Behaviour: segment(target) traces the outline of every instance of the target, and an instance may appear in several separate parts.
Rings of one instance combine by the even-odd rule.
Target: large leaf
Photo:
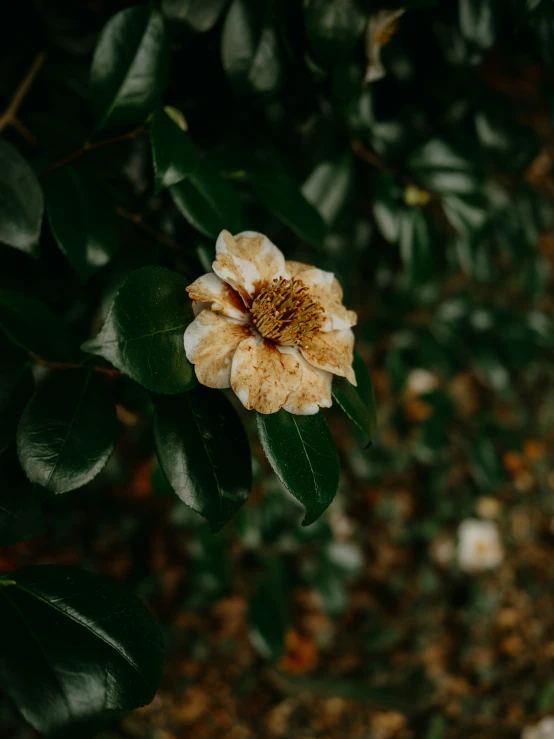
[[[198,161],[196,168],[188,177],[170,188],[170,194],[177,208],[193,227],[206,236],[215,240],[223,228],[235,233],[242,230],[242,211],[240,201],[237,194],[230,184],[221,177],[215,168],[208,160],[203,159]]]
[[[419,149],[413,153],[408,162],[408,166],[417,177],[421,184],[440,195],[448,193],[467,194],[477,191],[481,183],[479,172],[473,159],[466,158],[451,147],[447,142],[438,139],[434,139],[429,141]]]
[[[163,17],[153,3],[129,8],[118,13],[108,21],[99,38],[94,54],[91,71],[90,94],[97,130],[109,126],[118,126],[141,122],[154,109],[165,84],[168,70],[168,51]]]
[[[195,170],[199,164],[200,159],[193,145],[189,135],[181,128],[165,109],[158,109],[154,115],[150,127],[150,136],[153,158],[155,178],[155,192],[158,193],[162,190],[183,180]]]
[[[252,478],[250,453],[246,434],[237,413],[221,392],[198,387],[178,398],[158,397],[155,420],[155,439],[157,455],[162,469],[176,493],[184,502],[208,520],[214,530],[220,529],[237,511],[249,495]]]
[[[114,206],[99,184],[96,186],[70,166],[55,169],[45,180],[45,186],[48,218],[51,230],[59,247],[70,263],[80,280],[86,281],[99,269],[109,262],[119,248],[119,226]]]
[[[205,32],[211,29],[215,24],[229,0],[162,0],[162,9],[164,14],[169,20],[179,22],[184,24],[192,30],[196,32]]]
[[[17,449],[20,462],[30,480],[41,485],[54,494],[64,493],[82,486],[94,478],[106,464],[114,448],[118,431],[118,425],[111,390],[105,378],[86,370],[59,370],[52,373],[39,385],[35,394],[25,409],[17,430]]]
[[[106,711],[129,710],[149,703],[154,697],[163,669],[164,651],[161,633],[152,615],[131,591],[116,582],[86,571],[61,565],[39,565],[16,571],[0,580],[0,627],[5,637],[0,656],[0,675],[8,693],[25,718],[42,734],[49,736],[62,729],[68,731],[64,736],[80,736],[79,731],[69,732],[71,727]]]
[[[371,439],[376,427],[376,411],[374,393],[370,375],[363,359],[355,352],[353,366],[356,375],[357,387],[352,386],[344,377],[334,377],[332,387],[333,397],[357,427]]]
[[[354,46],[361,35],[369,19],[369,9],[366,3],[356,0],[304,0],[304,14],[307,34],[310,48],[317,62],[326,66],[334,65],[347,59],[352,53]]]
[[[258,433],[265,453],[273,469],[285,487],[305,506],[306,513],[301,525],[306,526],[314,522],[330,504],[337,490],[340,470],[337,449],[322,412],[309,416],[297,416],[282,410],[276,413],[268,415],[257,414]]]
[[[103,357],[124,373],[146,388],[155,392],[172,394],[183,392],[195,384],[194,372],[185,355],[183,337],[185,329],[192,319],[189,300],[186,292],[187,282],[181,275],[161,267],[150,266],[139,269],[130,275],[116,295],[103,327],[97,337],[84,343],[83,350]]]
[[[35,253],[39,238],[44,208],[43,194],[35,174],[26,161],[11,144],[0,138],[0,241],[6,244],[31,254]]]
[[[42,534],[45,530],[40,502],[37,492],[26,478],[18,464],[12,449],[0,455],[0,546],[16,543]]]
[[[280,45],[275,27],[275,16],[277,8],[276,0],[234,0],[227,15],[223,30],[221,52],[224,68],[236,93],[240,95],[272,92],[280,85],[283,74]]]
[[[0,290],[0,326],[14,343],[36,357],[44,360],[58,362],[73,362],[79,353],[75,340],[71,337],[62,320],[43,303],[23,293],[4,290]]]
[[[14,438],[16,426],[22,411],[33,390],[34,384],[28,357],[20,349],[10,342],[4,334],[0,334],[0,452],[4,451]]]

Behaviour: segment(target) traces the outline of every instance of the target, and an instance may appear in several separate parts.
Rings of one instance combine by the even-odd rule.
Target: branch
[[[22,103],[25,97],[29,91],[37,75],[47,58],[45,52],[39,52],[36,56],[30,68],[25,77],[17,88],[8,106],[4,112],[0,117],[0,132],[10,125],[14,127],[28,140],[34,142],[34,137],[21,123],[17,118],[17,114]]]
[[[365,146],[359,138],[356,138],[351,141],[351,147],[353,151],[360,159],[374,167],[381,170],[385,168],[384,165],[378,157]]]
[[[48,173],[63,166],[80,157],[87,152],[96,149],[126,140],[134,138],[145,130],[143,124],[137,128],[131,131],[106,139],[93,143],[87,143],[81,148],[67,155],[61,159],[46,167],[38,172],[38,177],[43,176]]]
[[[109,376],[117,376],[122,375],[120,371],[112,368],[97,366],[88,366],[76,363],[69,363],[53,362],[41,359],[37,357],[33,357],[34,360],[38,365],[53,369],[90,369],[95,372]]]

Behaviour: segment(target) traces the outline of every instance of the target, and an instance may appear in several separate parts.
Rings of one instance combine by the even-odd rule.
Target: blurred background
[[[257,442],[252,415],[240,411],[251,438],[254,461],[254,492],[236,518],[217,534],[175,497],[153,459],[152,405],[147,392],[128,379],[120,378],[120,442],[107,468],[86,488],[48,502],[49,533],[0,551],[0,574],[33,562],[76,564],[127,583],[146,601],[163,627],[168,647],[164,679],[153,704],[114,721],[97,739],[244,739],[281,736],[290,739],[472,739],[553,737],[554,693],[554,532],[552,263],[554,259],[553,178],[554,7],[551,0],[472,0],[402,3],[301,0],[163,0],[162,7],[171,41],[171,76],[162,101],[181,111],[195,145],[240,195],[250,228],[266,233],[287,255],[335,272],[345,288],[345,303],[358,312],[357,349],[372,372],[379,424],[371,445],[336,407],[326,414],[340,453],[342,475],[338,496],[320,521],[301,529],[302,510],[274,478]],[[95,332],[124,276],[142,264],[164,263],[193,278],[208,270],[214,245],[188,224],[165,193],[154,197],[148,137],[140,135],[81,157],[77,167],[91,181],[101,181],[114,204],[122,241],[120,253],[82,290],[46,232],[41,262],[2,246],[1,287],[33,291],[55,306],[75,331]],[[92,53],[102,25],[126,3],[105,0],[35,0],[0,9],[0,109],[5,108],[39,50],[47,55],[18,115],[24,126],[2,132],[38,167],[81,146],[91,128],[87,83]],[[0,736],[21,739],[35,737],[4,699],[0,704]],[[327,227],[322,244],[310,244],[305,201],[319,212]]]

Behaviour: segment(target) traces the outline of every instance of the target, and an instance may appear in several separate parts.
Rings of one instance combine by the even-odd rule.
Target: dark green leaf
[[[395,243],[398,241],[400,230],[402,205],[401,200],[401,190],[392,174],[385,172],[379,172],[374,177],[372,187],[372,194],[373,210],[376,222],[379,229],[384,238],[391,243]]]
[[[268,562],[267,570],[257,584],[249,604],[249,621],[252,633],[252,639],[259,652],[267,659],[275,661],[281,657],[285,648],[285,637],[288,621],[286,610],[285,574],[280,560],[275,559]]]
[[[71,167],[67,166],[54,170],[45,180],[45,186],[48,220],[53,234],[59,247],[70,263],[80,280],[86,281],[99,269],[109,262],[118,250],[120,241],[119,226],[115,211],[115,207],[100,185],[95,185]]]
[[[205,32],[211,29],[215,24],[229,0],[162,0],[162,10],[165,16],[171,21],[175,21],[183,23],[195,32]]]
[[[257,414],[258,433],[265,453],[273,469],[283,484],[307,509],[302,525],[306,526],[314,522],[330,504],[337,490],[340,469],[337,450],[325,419],[321,412],[311,416],[301,416],[290,414],[283,410],[276,413],[268,415]]]
[[[400,233],[400,246],[401,256],[408,279],[411,285],[416,287],[432,280],[437,275],[437,260],[433,246],[433,238],[429,222],[424,212],[418,208],[412,208],[403,212]]]
[[[277,6],[276,0],[234,0],[227,15],[223,30],[221,52],[224,68],[235,91],[240,95],[246,95],[250,93],[266,93],[274,91],[280,84],[283,72],[280,47],[275,28],[275,17]]]
[[[326,66],[334,65],[349,58],[369,19],[369,9],[366,4],[357,0],[304,0],[304,16],[309,45],[316,60]]]
[[[0,334],[0,355],[1,359],[0,372],[0,452],[4,451],[14,438],[16,426],[22,411],[33,390],[34,384],[28,357],[20,349],[10,342],[4,334]]]
[[[9,545],[41,535],[45,530],[40,503],[37,493],[26,478],[10,450],[0,455],[0,545]]]
[[[159,193],[163,189],[174,185],[193,173],[200,163],[200,158],[196,151],[188,134],[180,128],[178,124],[172,119],[165,109],[158,109],[155,114],[150,125],[150,136],[153,158],[155,178],[155,192]]]
[[[233,233],[241,231],[242,217],[242,211],[240,201],[237,194],[230,184],[223,179],[214,167],[208,160],[203,159],[198,162],[195,170],[184,180],[170,187],[170,193],[173,200],[178,209],[191,225],[203,234],[215,240],[221,231],[225,228]]]
[[[461,234],[469,238],[479,237],[487,221],[487,213],[486,206],[482,198],[478,196],[466,196],[464,197],[453,194],[449,194],[441,197],[441,203],[448,219],[456,230]]]
[[[480,179],[474,161],[466,158],[455,151],[446,142],[437,139],[429,141],[410,157],[407,165],[417,177],[421,184],[440,195],[447,193],[465,194],[474,192],[479,189]]]
[[[206,518],[214,530],[220,529],[237,511],[249,495],[252,479],[250,454],[247,437],[237,413],[221,392],[199,387],[177,398],[161,397],[157,398],[155,424],[155,439],[157,455],[162,469],[176,493],[186,504]]]
[[[92,62],[90,88],[91,101],[96,121],[96,129],[138,123],[144,120],[155,107],[165,84],[168,70],[168,51],[163,17],[153,3],[129,8],[118,13],[108,21],[99,38]]]
[[[350,195],[353,184],[353,163],[351,154],[347,153],[338,162],[321,162],[312,172],[302,187],[302,193],[308,202],[316,208],[328,226],[333,225]]]
[[[104,325],[97,337],[84,343],[83,350],[103,357],[124,373],[146,388],[155,392],[172,394],[179,393],[191,388],[195,383],[194,371],[185,356],[183,337],[185,328],[192,319],[186,290],[187,280],[180,275],[164,268],[151,266],[141,268],[130,275],[116,295]]]
[[[160,630],[149,611],[130,590],[115,582],[84,570],[60,565],[40,565],[16,571],[0,581],[0,626],[6,637],[0,656],[0,674],[10,696],[27,721],[41,733],[48,736],[106,711],[129,710],[149,703],[154,697],[163,669],[164,648]]]
[[[496,34],[496,23],[495,0],[460,0],[459,13],[460,30],[465,38],[481,48],[486,49],[490,47],[494,43]]]
[[[88,370],[67,370],[53,372],[39,384],[35,394],[26,407],[17,430],[17,449],[20,462],[31,482],[40,484],[53,494],[64,493],[82,486],[89,482],[102,470],[112,453],[117,439],[118,426],[112,393],[106,379]]]
[[[45,305],[38,300],[22,293],[5,290],[0,290],[0,325],[13,342],[31,354],[41,359],[55,362],[74,361],[78,353],[76,343],[67,330],[61,319],[56,315]]]
[[[30,254],[34,254],[39,240],[44,207],[43,194],[35,174],[26,161],[11,144],[0,138],[0,242],[19,249]]]
[[[350,384],[344,377],[334,377],[332,387],[333,397],[353,422],[371,439],[376,427],[376,411],[374,393],[370,375],[363,359],[356,353],[354,357],[353,367],[356,375],[357,388]]]

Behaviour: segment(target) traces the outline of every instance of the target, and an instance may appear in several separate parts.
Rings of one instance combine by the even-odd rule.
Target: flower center
[[[269,339],[281,345],[299,345],[304,340],[310,337],[322,326],[324,321],[323,308],[309,293],[308,288],[298,279],[281,279],[276,279],[262,289],[252,304],[251,313],[252,323],[264,338]]]

